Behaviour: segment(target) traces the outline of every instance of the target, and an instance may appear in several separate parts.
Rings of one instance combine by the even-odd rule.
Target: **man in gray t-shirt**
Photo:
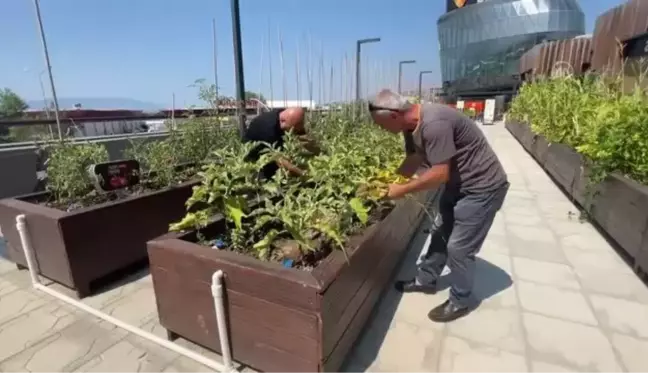
[[[384,129],[393,133],[404,132],[413,144],[414,153],[407,156],[398,172],[411,178],[406,184],[390,184],[387,198],[398,199],[410,193],[437,188],[444,186],[439,202],[439,215],[434,223],[430,246],[419,267],[415,278],[396,282],[395,287],[402,292],[436,293],[436,282],[447,264],[451,271],[450,299],[429,312],[428,317],[436,322],[448,322],[465,315],[472,309],[471,295],[474,281],[475,257],[484,241],[496,214],[502,205],[509,186],[506,174],[497,157],[482,132],[471,119],[451,107],[440,104],[412,104],[399,95],[384,89],[369,104],[369,110],[374,121]]]

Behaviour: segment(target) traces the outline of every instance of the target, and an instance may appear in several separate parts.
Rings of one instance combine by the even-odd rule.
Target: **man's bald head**
[[[280,123],[282,130],[287,131],[291,129],[295,131],[297,134],[301,134],[305,133],[305,127],[304,123],[305,113],[305,109],[298,107],[294,107],[290,108],[287,108],[280,113]]]

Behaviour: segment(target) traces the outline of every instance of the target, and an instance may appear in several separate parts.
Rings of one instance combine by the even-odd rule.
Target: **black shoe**
[[[418,292],[428,294],[434,294],[437,292],[436,283],[428,285],[422,285],[416,284],[416,279],[410,279],[412,280],[398,281],[395,284],[396,290],[402,293],[414,292]]]
[[[442,304],[431,310],[428,314],[428,318],[432,321],[441,323],[453,321],[459,318],[464,316],[470,312],[470,308],[466,306],[460,306],[452,303],[449,299]]]

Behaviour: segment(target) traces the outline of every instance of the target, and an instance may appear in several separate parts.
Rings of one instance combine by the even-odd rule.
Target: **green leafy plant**
[[[347,117],[335,115],[310,126],[309,140],[291,133],[286,134],[283,149],[268,148],[258,162],[244,162],[245,154],[257,144],[246,144],[238,149],[227,148],[214,151],[210,162],[201,174],[202,184],[196,188],[187,205],[191,210],[182,221],[171,225],[172,231],[202,230],[221,212],[229,225],[229,239],[230,249],[265,260],[294,259],[307,269],[331,249],[344,249],[349,237],[367,225],[381,219],[377,215],[394,204],[383,199],[388,183],[402,181],[393,172],[403,158],[403,146],[400,138],[386,133],[366,122],[354,122]],[[257,176],[261,168],[268,163],[282,158],[290,160],[293,164],[308,171],[305,176],[297,177],[282,169],[270,180],[260,180]]]
[[[648,184],[648,95],[641,81],[637,81],[634,89],[630,91],[623,77],[587,75],[582,77],[570,76],[538,80],[524,85],[512,103],[509,114],[512,119],[530,124],[533,132],[542,135],[550,142],[563,143],[578,151],[584,158],[588,167],[588,206],[597,191],[597,187],[612,171],[644,184]]]
[[[47,169],[48,171],[48,178],[47,189],[52,193],[56,200],[60,202],[80,200],[84,199],[92,189],[92,180],[89,175],[88,169],[90,165],[105,162],[109,159],[107,149],[102,145],[94,143],[74,144],[67,142],[59,142],[47,147],[47,150],[50,155]]]

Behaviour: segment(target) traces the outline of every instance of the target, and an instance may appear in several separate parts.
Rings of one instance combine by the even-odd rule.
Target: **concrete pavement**
[[[385,292],[371,322],[351,353],[345,369],[354,371],[648,371],[648,288],[592,226],[578,221],[578,211],[503,127],[499,125],[483,127],[509,174],[511,189],[479,256],[476,291],[482,306],[466,317],[448,325],[433,324],[426,317],[428,311],[447,297],[447,289],[434,296],[414,294],[401,296],[391,289]],[[30,288],[27,273],[0,259],[0,371],[209,371],[208,368],[85,314]],[[151,279],[145,271],[134,275],[109,290],[83,301],[118,318],[164,337],[164,331],[158,324]],[[421,230],[400,270],[399,277],[410,277],[415,269],[414,264],[427,238]],[[216,358],[214,354],[181,339],[177,343]],[[67,291],[60,286],[53,284],[54,289]]]

